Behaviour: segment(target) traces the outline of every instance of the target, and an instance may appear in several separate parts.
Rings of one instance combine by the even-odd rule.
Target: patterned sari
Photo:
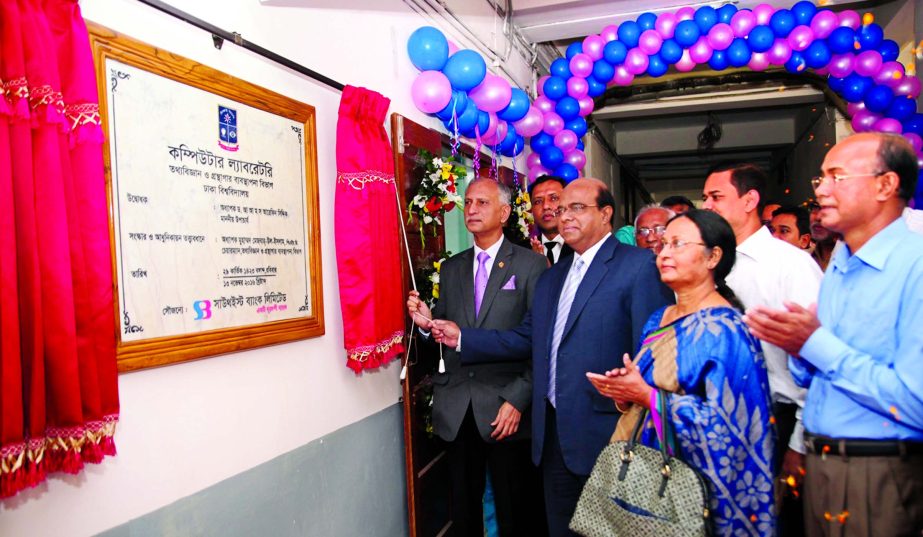
[[[664,327],[660,326],[665,308],[654,313],[645,325],[642,345],[635,359],[642,375],[648,383],[668,392],[670,410],[682,459],[702,473],[710,485],[712,519],[717,536],[763,536],[775,534],[774,482],[773,454],[776,435],[772,421],[767,372],[758,341],[750,335],[736,310],[726,307],[704,309],[679,319]],[[620,421],[612,440],[626,440],[642,409],[634,405]],[[656,434],[648,422],[641,439],[645,445],[658,446]]]

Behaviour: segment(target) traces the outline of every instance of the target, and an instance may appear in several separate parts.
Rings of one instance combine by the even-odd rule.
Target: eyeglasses
[[[579,216],[585,212],[587,208],[594,207],[598,207],[598,205],[590,205],[579,203],[574,203],[568,206],[561,206],[557,208],[554,212],[555,216],[560,217],[569,212],[575,216]]]
[[[542,197],[532,198],[532,206],[541,206],[545,204],[546,198]],[[560,198],[557,194],[552,194],[547,197],[547,201],[553,203],[557,203]]]
[[[706,244],[701,242],[697,242],[682,240],[684,239],[675,238],[669,241],[661,241],[661,243],[663,250],[671,249],[676,250],[680,249],[688,245],[692,245],[693,244],[697,245],[706,246]]]
[[[812,186],[815,190],[821,187],[826,181],[830,181],[834,186],[847,179],[862,177],[877,177],[888,172],[877,172],[875,173],[851,174],[838,174],[836,173],[829,175],[813,177],[811,181]]]
[[[637,233],[642,237],[648,237],[652,233],[658,236],[662,236],[665,232],[666,226],[656,226],[652,228],[642,227],[637,229]]]

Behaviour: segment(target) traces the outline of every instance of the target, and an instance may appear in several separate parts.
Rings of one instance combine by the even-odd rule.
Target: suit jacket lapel
[[[483,322],[490,307],[499,290],[508,280],[512,273],[511,268],[511,264],[513,251],[512,244],[509,240],[504,239],[493,262],[487,285],[482,301],[479,313],[475,322],[475,328],[479,327]]]
[[[562,341],[566,337],[589,298],[596,289],[608,271],[608,266],[607,262],[612,258],[616,247],[616,239],[612,235],[600,248],[586,272],[576,292],[562,336]]]
[[[475,325],[474,292],[474,273],[472,270],[474,256],[472,247],[460,254],[462,258],[461,279],[461,300],[463,307],[465,317],[468,327],[472,327]]]

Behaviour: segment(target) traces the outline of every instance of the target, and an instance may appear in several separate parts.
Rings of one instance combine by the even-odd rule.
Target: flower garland
[[[533,216],[531,212],[532,207],[530,197],[527,191],[520,189],[513,189],[516,196],[512,204],[512,216],[514,219],[511,223],[513,228],[518,231],[524,241],[528,241],[531,235],[531,231],[534,220]]]
[[[425,150],[421,150],[417,157],[423,162],[424,172],[423,177],[416,194],[408,206],[408,225],[415,214],[419,223],[421,243],[425,248],[423,225],[433,225],[433,235],[435,236],[435,226],[442,225],[441,215],[453,209],[464,202],[457,192],[456,182],[461,178],[467,177],[467,169],[452,156],[443,158],[435,156]]]
[[[440,276],[441,264],[452,255],[451,252],[442,252],[439,258],[431,262],[424,262],[424,266],[419,271],[419,276],[418,280],[421,284],[418,290],[421,299],[431,308],[434,306],[440,295]]]

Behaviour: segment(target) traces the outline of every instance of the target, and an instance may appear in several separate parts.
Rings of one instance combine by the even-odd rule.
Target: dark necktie
[[[554,253],[553,252],[555,247],[558,246],[558,243],[553,241],[543,243],[546,249],[546,256],[551,264],[555,263]]]

